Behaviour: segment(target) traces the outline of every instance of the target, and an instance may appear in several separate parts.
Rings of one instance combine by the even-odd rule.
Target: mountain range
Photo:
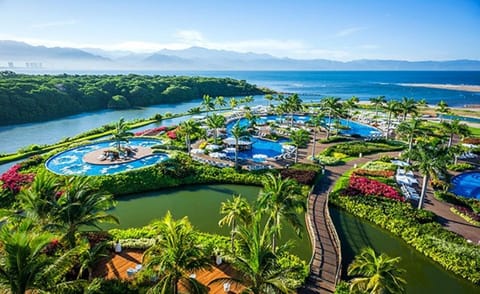
[[[0,69],[32,68],[50,70],[126,70],[130,69],[137,70],[480,70],[480,60],[472,60],[422,61],[382,60],[364,59],[344,62],[324,59],[315,59],[305,60],[286,58],[279,58],[268,54],[248,53],[242,53],[233,51],[210,49],[199,47],[192,47],[180,50],[172,50],[164,49],[157,52],[141,54],[127,51],[108,51],[96,48],[72,48],[35,46],[15,41],[0,41]]]

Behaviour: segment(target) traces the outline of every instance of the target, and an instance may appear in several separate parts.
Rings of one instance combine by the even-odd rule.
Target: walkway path
[[[313,243],[314,251],[310,266],[310,273],[305,286],[298,293],[334,293],[335,287],[341,276],[341,255],[340,242],[329,214],[328,205],[328,194],[339,177],[355,165],[359,165],[386,155],[391,156],[398,155],[398,152],[390,152],[371,155],[356,159],[348,162],[344,165],[326,167],[325,175],[316,183],[314,188],[308,199],[308,217],[309,231]]]

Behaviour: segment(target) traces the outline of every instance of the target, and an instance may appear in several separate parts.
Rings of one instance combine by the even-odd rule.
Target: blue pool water
[[[451,181],[453,185],[452,192],[459,196],[468,198],[472,198],[480,200],[480,172],[467,172],[469,173],[464,173],[454,177]]]
[[[46,163],[46,168],[57,174],[68,175],[101,175],[112,174],[152,165],[167,159],[168,155],[161,153],[151,155],[134,161],[122,163],[103,164],[101,165],[91,164],[83,161],[84,155],[90,152],[98,149],[110,147],[115,145],[115,142],[111,141],[104,141],[67,150],[57,154],[48,159]],[[132,147],[149,147],[163,143],[159,140],[140,138],[129,139],[128,145]]]
[[[252,159],[255,161],[262,161],[264,157],[273,157],[282,154],[283,149],[282,144],[288,142],[289,140],[283,138],[275,142],[254,137],[249,138],[253,144],[251,150],[239,152],[238,156],[242,159]],[[347,135],[351,135],[355,134],[364,137],[370,136],[374,134],[382,134],[378,129],[365,125],[351,121],[340,119],[341,124],[349,127],[349,129],[340,131],[341,134]],[[275,121],[280,124],[290,124],[290,116],[288,115],[283,116],[273,115],[261,116],[257,121],[257,124],[264,124],[270,121]],[[295,115],[293,117],[294,121],[304,123],[308,122],[311,118],[309,116]],[[234,120],[227,124],[227,134],[231,136],[231,129],[238,120]],[[240,126],[248,126],[248,120],[242,117],[239,121]]]

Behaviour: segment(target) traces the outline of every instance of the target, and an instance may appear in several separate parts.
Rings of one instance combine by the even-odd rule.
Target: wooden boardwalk
[[[338,178],[353,167],[378,158],[385,155],[394,156],[399,152],[385,152],[359,158],[348,162],[344,165],[326,167],[325,174],[315,185],[308,198],[307,224],[308,230],[312,241],[313,253],[310,265],[310,273],[307,279],[305,286],[298,291],[300,293],[333,293],[337,284],[341,277],[342,262],[341,259],[341,245],[336,231],[330,216],[328,206],[328,195]]]

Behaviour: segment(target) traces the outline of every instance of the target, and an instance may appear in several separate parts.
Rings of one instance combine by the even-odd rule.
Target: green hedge
[[[447,169],[453,171],[461,171],[470,170],[475,168],[474,166],[468,163],[459,163],[455,164],[449,164],[447,165]]]
[[[477,213],[480,213],[480,201],[476,199],[470,198],[460,197],[450,192],[440,191],[434,191],[434,196],[437,200],[447,202],[456,205],[464,206],[468,207],[472,210]]]
[[[366,142],[358,141],[341,143],[327,148],[321,152],[321,155],[327,156],[331,156],[335,153],[343,153],[349,156],[356,157],[361,153],[364,155],[380,152],[396,151],[401,150],[405,148],[405,144],[400,142],[392,141],[381,140],[374,142]]]
[[[389,231],[396,236],[400,237],[416,249],[440,264],[445,268],[474,283],[480,284],[480,247],[467,243],[465,239],[452,232],[446,230],[439,224],[434,222],[434,216],[429,211],[413,209],[409,204],[370,197],[349,197],[341,196],[341,190],[331,193],[330,202],[334,205],[351,213],[358,217],[368,220]]]

